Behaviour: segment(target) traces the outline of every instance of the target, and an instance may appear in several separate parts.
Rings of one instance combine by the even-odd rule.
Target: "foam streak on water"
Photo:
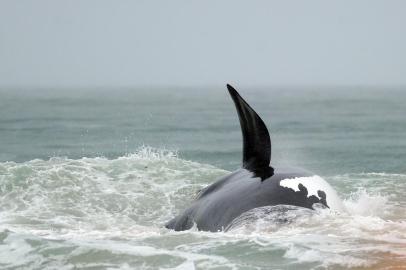
[[[173,232],[163,228],[163,224],[187,206],[201,188],[228,172],[209,165],[183,160],[171,152],[144,147],[133,154],[115,159],[97,158],[72,159],[55,157],[48,160],[34,160],[22,163],[6,162],[0,163],[0,268],[5,269],[27,268],[32,269],[217,269],[297,269],[387,268],[404,265],[406,261],[406,201],[400,190],[406,190],[406,175],[378,173],[348,174],[324,177],[338,191],[338,195],[343,198],[347,213],[331,212],[327,209],[310,210],[288,207],[283,210],[274,208],[256,209],[237,220],[229,231],[224,233],[199,232],[194,229],[184,232]]]

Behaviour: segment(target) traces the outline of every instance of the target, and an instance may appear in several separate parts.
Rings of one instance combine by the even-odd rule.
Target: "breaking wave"
[[[48,160],[34,160],[22,163],[0,162],[0,268],[63,269],[86,268],[109,269],[212,269],[220,267],[227,269],[237,269],[245,267],[262,268],[266,267],[275,268],[293,267],[308,269],[364,267],[378,268],[402,266],[406,260],[406,218],[404,193],[406,189],[406,175],[377,173],[345,174],[326,178],[337,190],[347,210],[342,214],[319,208],[315,211],[289,206],[278,206],[252,210],[233,222],[228,232],[212,233],[195,231],[175,232],[164,229],[163,224],[187,206],[199,190],[228,172],[210,165],[185,160],[170,151],[144,147],[133,154],[111,160],[103,157],[74,159],[55,157]]]

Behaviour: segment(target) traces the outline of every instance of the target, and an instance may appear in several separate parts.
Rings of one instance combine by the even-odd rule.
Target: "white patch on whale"
[[[280,181],[280,186],[281,186],[293,189],[295,191],[299,191],[299,184],[301,184],[307,189],[308,193],[308,197],[313,195],[321,199],[318,195],[318,190],[325,192],[327,204],[331,210],[341,212],[345,211],[345,208],[342,202],[338,196],[336,192],[324,179],[317,175],[309,177],[303,177],[291,178],[285,179]]]

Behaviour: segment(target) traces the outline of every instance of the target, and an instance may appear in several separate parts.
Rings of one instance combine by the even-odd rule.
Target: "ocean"
[[[200,232],[195,228],[180,233],[165,229],[164,224],[190,204],[199,190],[240,166],[242,142],[237,114],[225,86],[205,88],[182,87],[157,88],[31,89],[0,89],[0,269],[406,269],[406,88],[337,87],[291,88],[278,87],[246,89],[236,86],[240,93],[262,118],[269,128],[272,142],[272,166],[277,167],[287,165],[304,168],[326,179],[336,189],[347,211],[338,213],[323,209],[291,212],[288,223],[275,222],[272,216],[260,218],[254,222],[238,224],[229,231],[216,233]]]

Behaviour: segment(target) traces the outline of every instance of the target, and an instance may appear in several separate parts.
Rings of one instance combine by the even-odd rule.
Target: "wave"
[[[12,162],[0,163],[0,207],[3,218],[1,224],[25,227],[29,226],[46,230],[51,226],[58,229],[84,227],[89,230],[119,227],[123,224],[144,225],[149,226],[163,223],[175,214],[178,208],[185,206],[185,201],[194,196],[195,192],[205,186],[210,179],[214,179],[226,173],[226,171],[210,166],[180,159],[174,152],[143,147],[136,153],[115,159],[109,159],[101,157],[93,158],[82,158],[77,160],[56,157],[48,160],[34,160],[22,163],[16,163]]]
[[[80,267],[139,269],[171,268],[188,269],[193,267],[209,269],[219,267],[233,269],[251,265],[258,268],[271,266],[280,267],[312,268],[389,267],[399,265],[406,261],[406,219],[404,211],[405,200],[400,196],[405,190],[406,175],[379,173],[342,174],[325,178],[337,189],[347,210],[344,214],[319,208],[315,211],[290,206],[281,211],[280,206],[253,210],[234,222],[228,232],[210,233],[197,231],[175,232],[164,229],[163,224],[187,206],[199,190],[229,172],[216,167],[182,159],[173,151],[142,147],[135,153],[114,159],[101,157],[74,159],[55,157],[48,160],[37,159],[22,163],[10,162],[0,163],[0,265],[10,268],[15,267],[58,269]]]

